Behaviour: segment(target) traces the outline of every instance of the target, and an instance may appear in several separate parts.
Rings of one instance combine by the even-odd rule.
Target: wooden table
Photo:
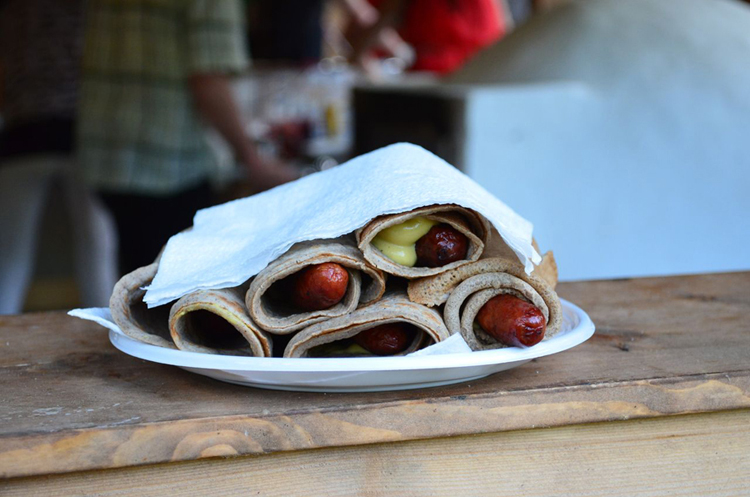
[[[104,329],[58,312],[0,317],[0,473],[1,495],[133,494],[138,495],[514,495],[750,495],[750,272],[571,283],[561,284],[558,293],[586,309],[598,327],[592,339],[578,347],[469,384],[412,391],[363,394],[322,394],[267,391],[225,384],[172,367],[149,363],[122,354],[109,344]]]

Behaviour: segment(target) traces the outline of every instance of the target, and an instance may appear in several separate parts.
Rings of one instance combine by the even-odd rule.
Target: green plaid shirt
[[[200,73],[235,73],[246,69],[248,61],[245,45],[244,12],[240,0],[90,0],[87,12],[78,136],[80,166],[84,178],[93,188],[121,193],[169,194],[188,188],[206,179],[215,169],[215,160],[188,88],[188,76]]]

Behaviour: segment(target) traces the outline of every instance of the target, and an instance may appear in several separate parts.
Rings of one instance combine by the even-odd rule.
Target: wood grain
[[[363,394],[319,394],[264,391],[221,383],[174,368],[145,362],[120,353],[109,344],[105,332],[96,325],[53,312],[0,318],[0,475],[7,477],[44,474],[198,459],[218,455],[251,454],[487,433],[533,428],[725,410],[750,407],[750,328],[746,322],[750,307],[750,272],[660,278],[568,283],[560,285],[560,294],[587,310],[598,327],[590,341],[567,352],[530,362],[522,367],[466,384],[412,391]]]
[[[407,495],[412,496],[587,496],[737,496],[750,494],[747,476],[750,472],[750,410],[622,422],[588,424],[541,430],[527,430],[443,439],[280,453],[271,455],[209,460],[43,477],[13,479],[0,484],[0,489],[7,497],[43,495],[69,496],[90,495],[102,496],[143,495],[157,496],[254,495],[271,497],[292,495],[365,496]]]

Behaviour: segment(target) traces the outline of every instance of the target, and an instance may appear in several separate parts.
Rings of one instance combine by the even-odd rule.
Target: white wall
[[[718,0],[592,0],[563,7],[527,26],[474,60],[453,82],[466,91],[467,105],[464,169],[475,179],[535,224],[535,234],[543,249],[555,250],[562,280],[750,269],[750,7],[735,2]]]

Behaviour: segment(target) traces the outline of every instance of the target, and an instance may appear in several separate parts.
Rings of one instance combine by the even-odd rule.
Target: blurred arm
[[[242,119],[232,92],[229,77],[223,74],[198,74],[189,77],[189,87],[196,107],[199,113],[211,126],[215,128],[230,145],[238,161],[245,163],[252,163],[257,157],[254,148],[245,133]]]
[[[297,170],[286,164],[269,162],[259,157],[254,146],[246,134],[244,124],[234,97],[229,77],[223,74],[196,74],[189,77],[188,84],[196,107],[200,115],[228,142],[234,153],[236,160],[245,167],[255,187],[262,190],[296,179],[298,175]]]
[[[366,23],[361,20],[362,16],[357,14],[357,10],[351,6],[359,2],[351,0],[344,3],[349,7],[353,22],[348,31],[347,38],[353,49],[350,60],[366,67],[368,55],[372,48],[379,47],[391,55],[403,59],[409,63],[413,63],[413,51],[397,32],[396,28],[402,23],[406,10],[410,4],[410,0],[384,0],[380,6],[380,10],[376,14],[367,16]]]
[[[198,113],[228,142],[234,153],[236,160],[245,168],[255,188],[261,190],[295,179],[298,175],[295,169],[289,165],[267,161],[257,155],[255,147],[245,132],[245,126],[230,84],[231,75],[240,74],[247,69],[249,61],[244,41],[244,8],[240,0],[193,0],[185,3],[187,12],[188,86]]]

